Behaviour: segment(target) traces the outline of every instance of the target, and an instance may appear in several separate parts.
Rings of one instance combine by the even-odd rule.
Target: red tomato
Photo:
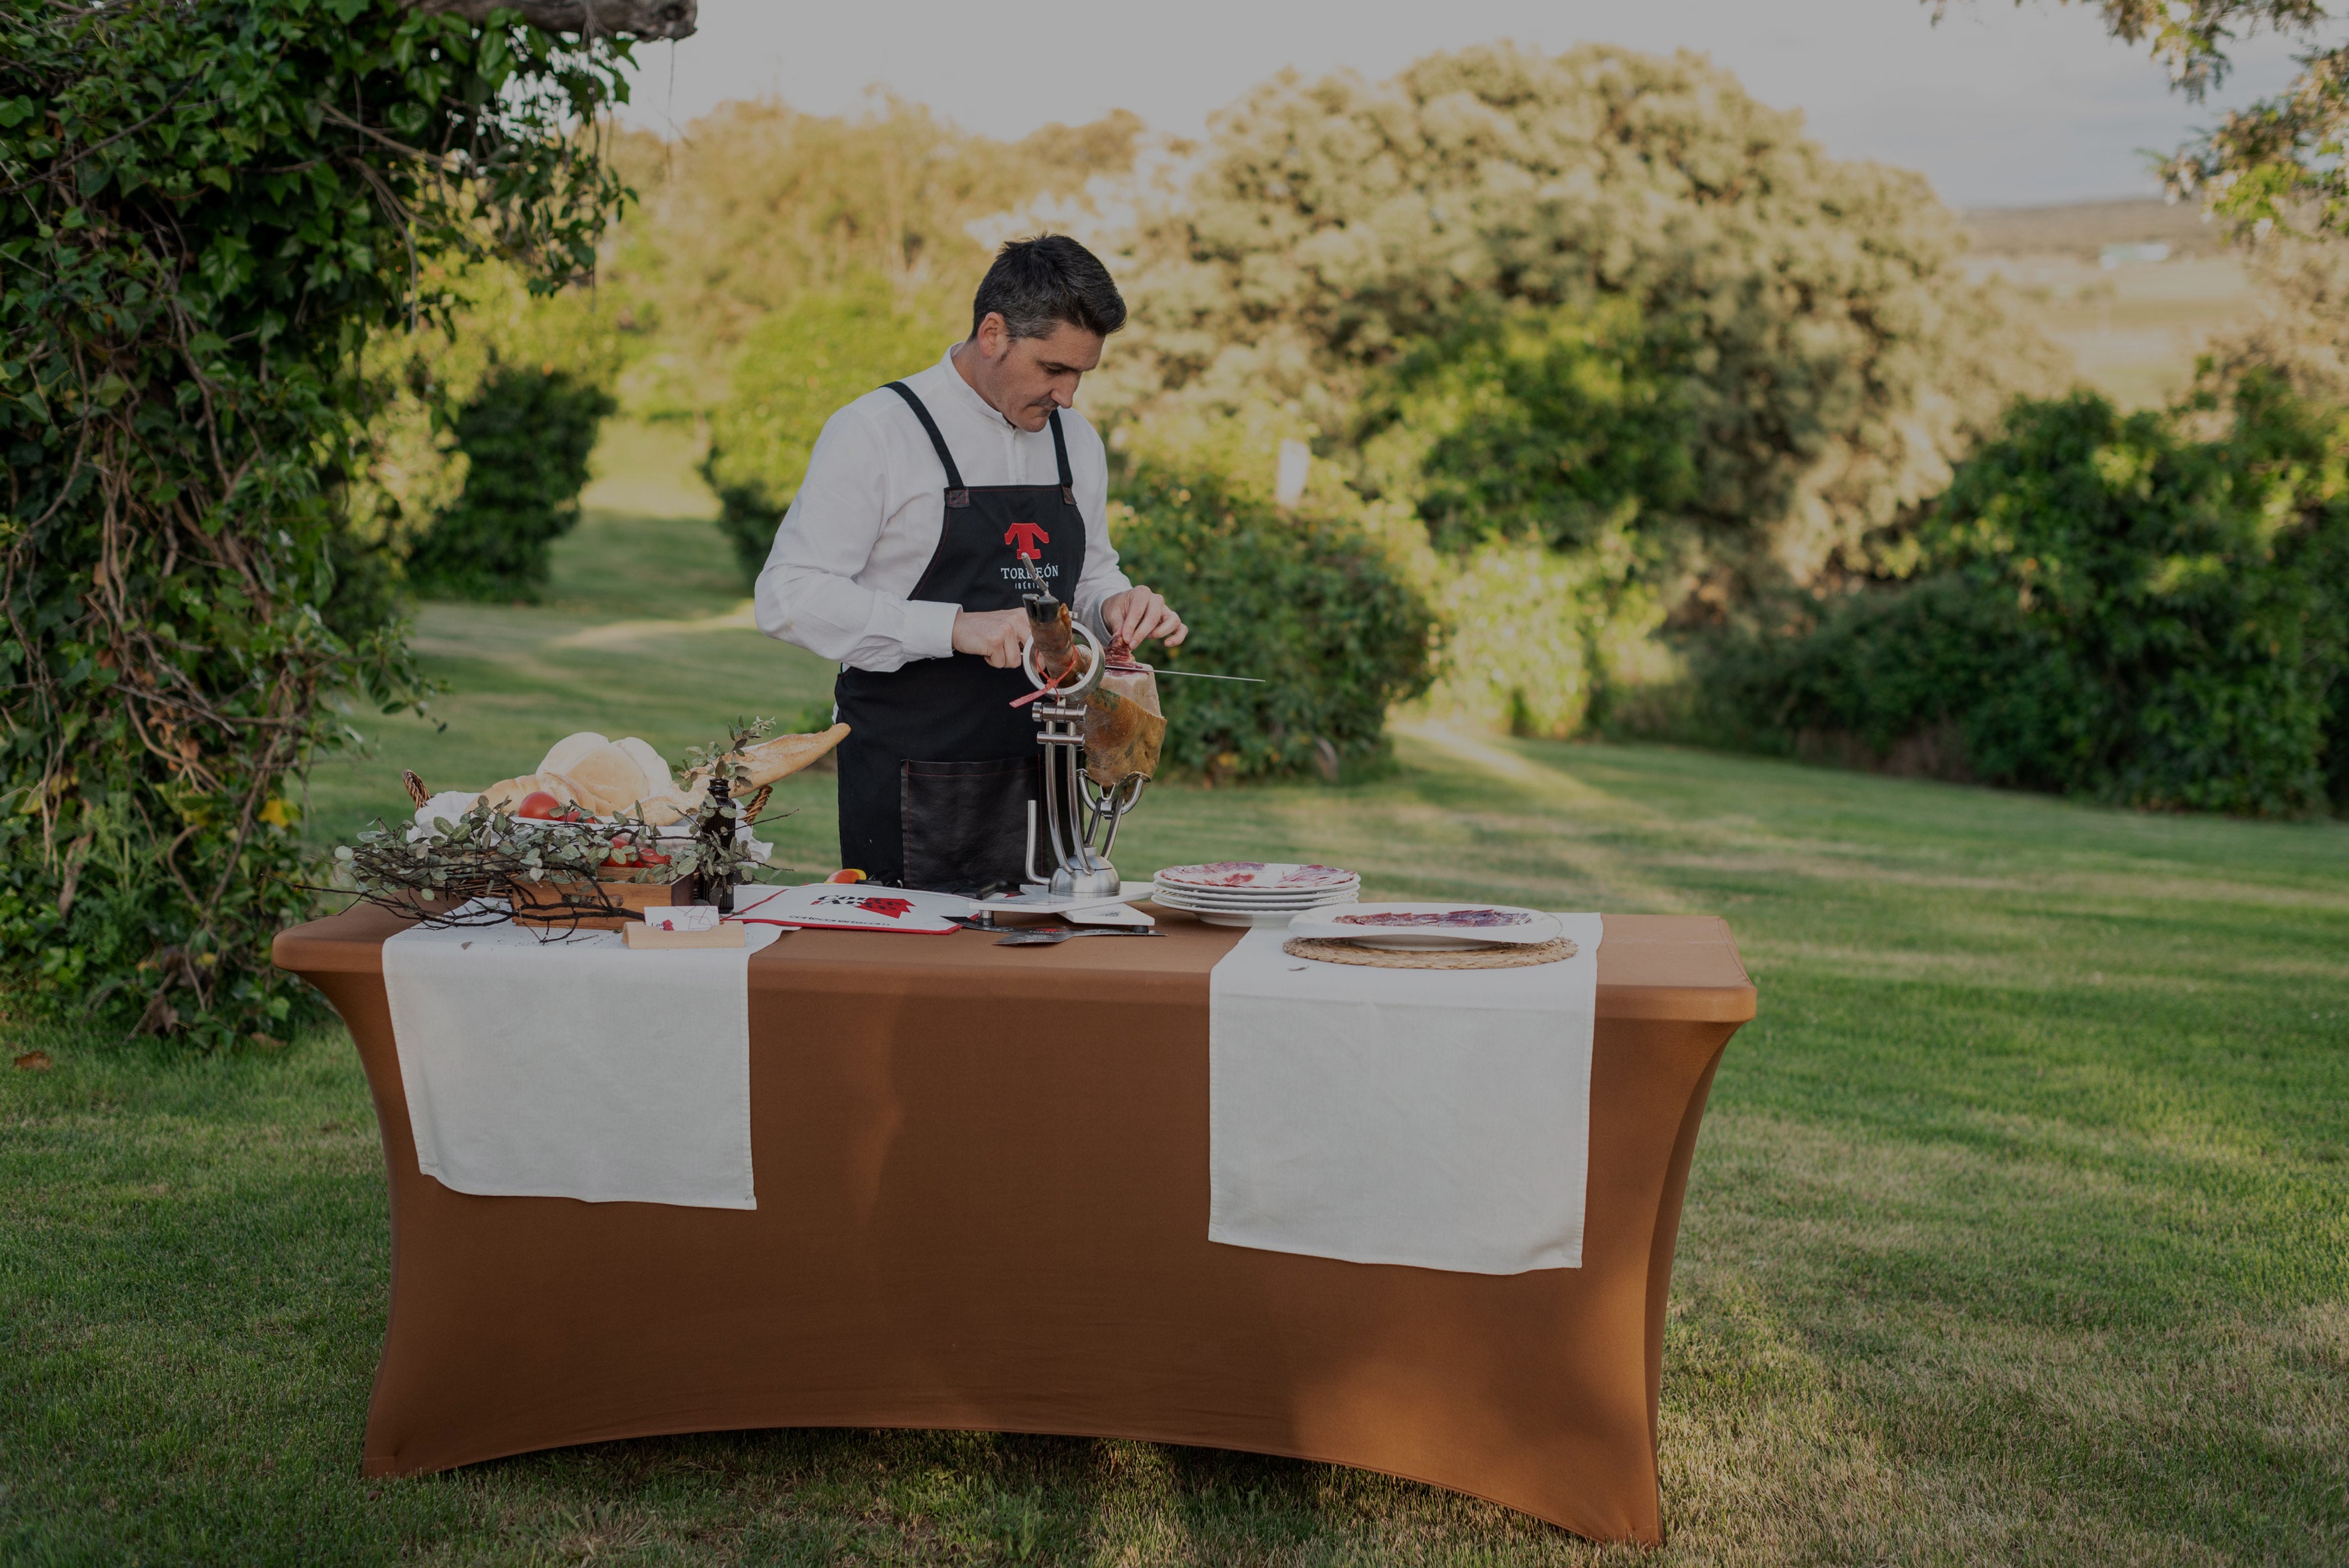
[[[855,883],[866,880],[866,873],[857,869],[843,869],[831,874],[826,880],[828,883]]]
[[[670,863],[671,857],[656,850],[647,848],[636,851],[636,858],[639,863],[648,866],[659,866]]]
[[[515,814],[519,817],[539,820],[555,820],[563,810],[561,802],[550,791],[537,790],[525,795],[516,809]]]

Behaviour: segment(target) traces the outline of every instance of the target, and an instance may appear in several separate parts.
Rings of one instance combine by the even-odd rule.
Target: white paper
[[[873,884],[817,882],[772,890],[738,890],[735,915],[747,921],[771,921],[808,927],[934,934],[950,934],[961,929],[955,922],[978,907],[974,901],[961,896]]]
[[[1313,962],[1283,953],[1286,930],[1251,930],[1211,972],[1211,1241],[1356,1262],[1489,1274],[1580,1266],[1588,1171],[1590,1066],[1600,916],[1559,914],[1578,955],[1554,964],[1486,970],[1387,969]]]
[[[386,941],[382,964],[397,1052],[420,1170],[459,1192],[502,1196],[549,1196],[739,1209],[756,1208],[750,1136],[747,958],[781,934],[773,928],[748,927],[745,949],[629,951],[617,932],[587,931],[546,943],[524,927],[501,924],[471,928],[412,928]]]

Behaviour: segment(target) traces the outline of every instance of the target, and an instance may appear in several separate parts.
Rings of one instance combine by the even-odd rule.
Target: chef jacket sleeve
[[[1107,526],[1107,456],[1099,434],[1088,421],[1072,421],[1071,429],[1071,471],[1078,505],[1086,528],[1085,563],[1071,602],[1072,612],[1106,640],[1108,634],[1102,614],[1102,601],[1133,585],[1122,570]]]
[[[812,451],[803,481],[781,526],[755,590],[755,617],[762,633],[854,668],[889,672],[916,658],[950,656],[957,604],[916,601],[861,586],[854,579],[866,569],[886,518],[889,457],[885,437],[865,412],[853,405],[832,415]]]

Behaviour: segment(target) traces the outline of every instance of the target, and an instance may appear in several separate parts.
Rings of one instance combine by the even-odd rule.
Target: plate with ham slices
[[[1295,914],[1288,927],[1293,936],[1350,942],[1361,946],[1400,951],[1535,945],[1556,940],[1564,934],[1560,923],[1553,915],[1522,907],[1477,903],[1362,903],[1325,906]]]

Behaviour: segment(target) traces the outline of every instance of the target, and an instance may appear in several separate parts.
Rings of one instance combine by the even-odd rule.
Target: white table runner
[[[1493,1274],[1580,1265],[1587,1180],[1590,1068],[1600,915],[1559,914],[1578,954],[1563,962],[1518,968],[1458,971],[1384,969],[1311,962],[1284,954],[1285,930],[1251,930],[1210,974],[1211,1241],[1351,1261]]]
[[[512,923],[470,928],[411,928],[386,941],[383,966],[394,1037],[420,1170],[459,1192],[754,1209],[749,1108],[747,961],[781,933],[750,926],[745,949],[628,950],[616,932],[583,932],[552,943]]]

